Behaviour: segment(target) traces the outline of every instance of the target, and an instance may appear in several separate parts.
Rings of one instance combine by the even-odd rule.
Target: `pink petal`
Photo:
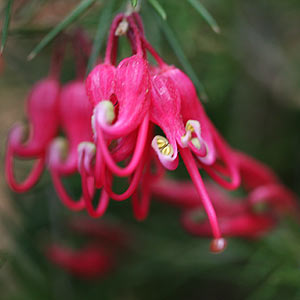
[[[156,75],[152,77],[152,94],[150,112],[151,121],[160,127],[164,132],[167,139],[164,146],[163,143],[163,137],[157,136],[153,139],[152,144],[153,149],[154,149],[163,165],[167,168],[172,170],[176,168],[178,164],[178,158],[177,143],[181,144],[181,138],[185,133],[180,111],[180,97],[175,85],[171,79],[163,75]],[[166,148],[169,151],[165,151]]]
[[[58,81],[53,79],[45,79],[35,84],[27,100],[27,114],[30,125],[30,131],[28,140],[24,143],[20,130],[17,135],[15,131],[14,139],[12,145],[14,153],[22,157],[34,157],[38,155],[44,154],[48,145],[57,133],[59,120],[58,115],[58,104],[60,87]]]
[[[210,130],[208,124],[208,118],[202,105],[200,101],[197,96],[195,88],[192,82],[187,75],[177,68],[169,66],[165,69],[163,74],[173,80],[179,92],[181,100],[181,112],[184,124],[189,120],[195,120],[200,123],[201,131],[201,139],[200,139],[199,132],[196,132],[199,139],[205,141],[208,151],[206,157],[199,157],[200,161],[208,165],[212,164],[215,159],[215,148]]]
[[[86,89],[88,97],[93,107],[97,105],[101,101],[106,100],[110,100],[111,95],[115,92],[115,79],[116,69],[113,65],[107,64],[99,64],[91,71],[86,80]]]
[[[115,95],[117,99],[119,107],[119,111],[117,116],[115,116],[113,106],[108,103],[99,103],[95,111],[95,121],[99,123],[100,126],[103,130],[107,137],[111,139],[120,137],[128,134],[137,128],[144,118],[144,117],[148,110],[150,104],[149,95],[149,76],[147,63],[142,57],[135,55],[121,61],[117,69],[115,83],[116,81]],[[115,122],[113,123],[113,117],[115,117]]]

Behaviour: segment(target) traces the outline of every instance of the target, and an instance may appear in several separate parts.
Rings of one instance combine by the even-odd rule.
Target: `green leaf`
[[[89,73],[94,66],[96,62],[100,52],[101,48],[102,47],[104,38],[110,23],[109,20],[111,17],[113,8],[115,1],[116,0],[110,0],[109,2],[103,10],[102,14],[101,14],[97,28],[96,34],[91,53],[88,64],[87,70],[87,74]]]
[[[211,27],[215,33],[220,33],[220,29],[216,21],[213,17],[201,3],[197,0],[187,0],[198,12]]]
[[[28,60],[32,59],[46,46],[63,30],[73,22],[85,12],[96,0],[82,0],[80,4],[68,15],[55,27],[49,32],[33,50],[28,56]]]
[[[149,2],[161,17],[164,21],[165,19],[166,21],[167,15],[165,11],[158,1],[156,0],[148,0]]]
[[[138,0],[131,0],[131,5],[134,7],[136,7],[138,2]]]
[[[2,55],[7,40],[9,24],[10,22],[12,8],[13,4],[13,0],[7,0],[6,6],[5,9],[5,16],[3,24],[2,33],[1,45],[0,50],[0,55]]]
[[[170,27],[167,22],[162,22],[160,18],[157,18],[160,26],[163,32],[171,47],[187,74],[191,79],[194,83],[200,94],[200,99],[206,102],[208,98],[205,89],[203,85],[199,80],[192,66],[188,60],[182,49],[180,44],[177,39],[175,35]]]

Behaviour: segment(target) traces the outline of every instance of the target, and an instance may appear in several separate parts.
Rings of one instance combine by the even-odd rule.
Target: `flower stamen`
[[[115,116],[114,107],[112,102],[108,100],[103,100],[95,107],[94,114],[95,115],[97,115],[96,111],[98,111],[99,112],[98,119],[100,123],[104,122],[105,123],[108,125],[111,125],[115,118]],[[95,119],[94,123],[96,121]]]
[[[186,124],[186,128],[185,126],[186,131],[190,131],[192,134],[195,130],[191,123],[188,121]]]
[[[157,136],[156,139],[156,143],[159,150],[163,155],[168,156],[172,156],[174,152],[173,149],[173,148],[169,143],[169,141],[165,138],[161,136]]]

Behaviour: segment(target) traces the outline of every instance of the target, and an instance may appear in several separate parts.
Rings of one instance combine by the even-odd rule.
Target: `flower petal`
[[[181,99],[181,111],[183,120],[185,123],[190,120],[195,120],[199,122],[201,127],[201,135],[196,130],[197,137],[202,145],[202,140],[203,141],[207,150],[207,154],[205,157],[199,156],[199,160],[205,164],[210,165],[215,161],[215,148],[208,124],[208,118],[202,105],[200,101],[197,96],[196,90],[192,82],[186,74],[179,69],[172,66],[168,66],[164,71],[164,75],[172,79],[176,86],[179,92]],[[191,149],[197,156],[197,150],[192,145]]]
[[[53,79],[45,79],[35,84],[27,100],[26,107],[27,105],[27,114],[30,125],[29,139],[24,143],[21,128],[15,129],[13,130],[12,135],[9,139],[13,136],[13,141],[12,146],[15,154],[22,157],[35,157],[44,154],[48,145],[57,133],[59,123],[58,110],[59,93],[60,87],[58,81]]]
[[[95,120],[102,129],[108,138],[112,139],[121,137],[128,134],[137,128],[140,124],[148,111],[150,103],[149,92],[149,75],[147,62],[141,57],[137,55],[134,55],[121,61],[117,69],[116,76],[116,82],[115,95],[117,99],[119,107],[119,111],[116,117],[113,106],[106,103],[98,106],[95,114],[96,118]]]
[[[150,114],[151,121],[160,127],[165,132],[167,139],[161,136],[157,136],[153,139],[152,144],[153,149],[154,149],[163,165],[168,169],[172,170],[176,168],[178,164],[178,158],[177,143],[182,144],[181,139],[185,132],[180,112],[180,96],[172,80],[164,75],[156,75],[152,77],[151,103]]]
[[[106,100],[110,100],[111,95],[115,92],[115,79],[116,69],[113,65],[107,64],[99,64],[91,71],[86,80],[86,89],[88,97],[93,107],[97,105],[101,101]]]

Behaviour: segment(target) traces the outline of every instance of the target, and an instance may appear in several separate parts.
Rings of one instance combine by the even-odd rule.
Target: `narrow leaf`
[[[138,0],[131,0],[131,5],[134,7],[136,7],[138,2]]]
[[[148,0],[149,2],[161,17],[164,21],[165,19],[166,21],[167,15],[165,11],[158,1],[156,0]]]
[[[220,33],[220,29],[216,21],[213,17],[201,3],[197,0],[187,0],[197,11],[203,18],[211,27],[216,33]]]
[[[12,8],[13,4],[13,0],[7,0],[7,2],[5,10],[5,14],[2,31],[1,45],[0,50],[0,55],[2,55],[7,39],[9,26],[11,15]]]
[[[162,22],[160,18],[157,18],[157,19],[162,30],[171,47],[188,76],[189,76],[194,83],[197,89],[200,94],[200,97],[203,101],[207,101],[208,98],[205,89],[203,85],[199,80],[192,66],[188,60],[181,47],[181,46],[172,30],[168,24],[167,22]]]
[[[33,50],[28,56],[28,60],[32,59],[46,46],[63,30],[73,22],[85,12],[96,0],[82,0],[78,6],[68,15],[55,27],[49,32]]]
[[[87,73],[89,73],[94,66],[96,62],[100,52],[104,40],[105,34],[107,30],[110,23],[109,21],[111,17],[113,8],[115,1],[116,0],[110,0],[103,10],[102,14],[101,14],[97,28],[96,34],[91,53],[89,60],[87,69]]]

